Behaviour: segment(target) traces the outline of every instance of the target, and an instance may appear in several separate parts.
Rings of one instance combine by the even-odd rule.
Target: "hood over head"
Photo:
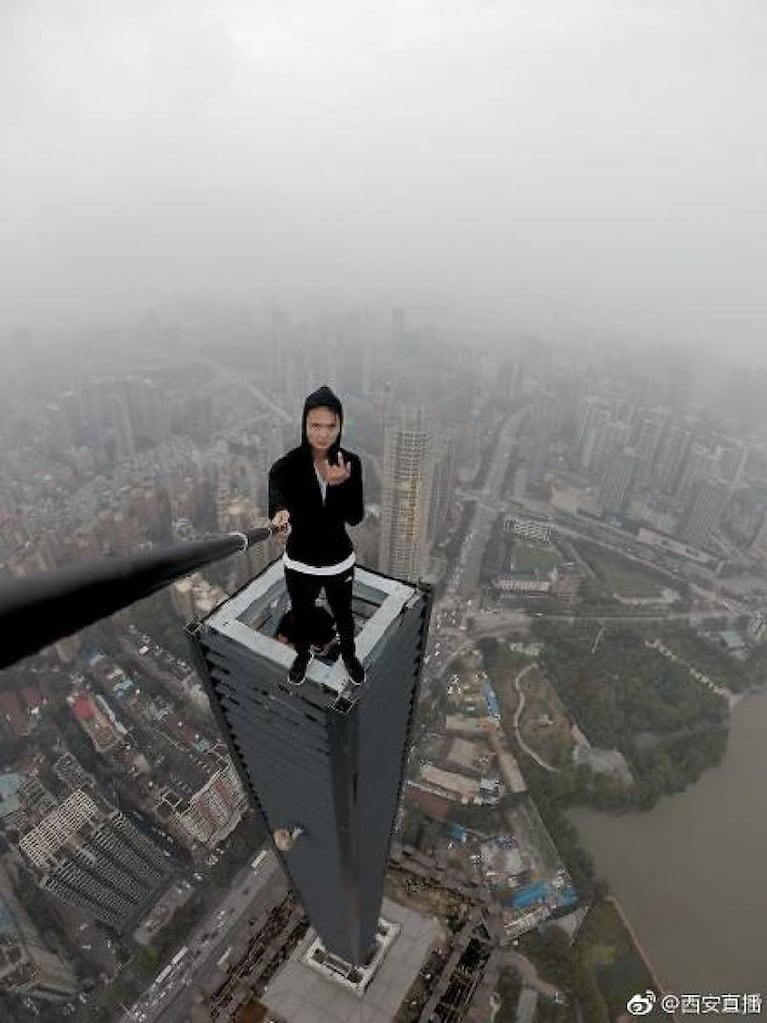
[[[336,462],[341,443],[343,423],[343,408],[341,402],[329,386],[323,385],[307,397],[304,406],[302,420],[302,436],[301,443],[303,448],[310,454],[311,450],[306,430],[306,421],[309,411],[318,407],[327,407],[333,410],[339,417],[339,433],[335,442],[328,450],[328,460],[332,463]]]

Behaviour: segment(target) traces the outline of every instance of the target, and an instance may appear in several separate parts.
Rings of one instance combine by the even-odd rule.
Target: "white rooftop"
[[[255,653],[288,669],[295,656],[295,651],[262,632],[263,624],[288,607],[282,562],[278,559],[248,585],[235,594],[207,619],[208,625]],[[403,606],[415,593],[414,587],[355,565],[354,604],[367,603],[369,616],[357,621],[356,649],[358,658],[365,663],[367,658],[382,641],[389,628],[400,616]],[[339,663],[326,665],[316,658],[311,661],[305,680],[341,695],[350,685],[345,671]]]
[[[316,933],[310,929],[261,996],[262,1003],[291,1023],[391,1023],[433,947],[441,940],[440,926],[435,918],[429,918],[384,898],[381,916],[399,925],[400,930],[362,996],[351,989],[323,976],[305,962],[304,957],[316,939]]]

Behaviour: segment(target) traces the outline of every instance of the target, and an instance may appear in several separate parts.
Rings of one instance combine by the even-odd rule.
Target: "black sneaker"
[[[337,638],[328,643],[325,647],[314,651],[316,657],[333,661],[337,660],[340,654],[340,643]]]
[[[348,659],[344,658],[344,664],[348,677],[353,684],[359,686],[365,681],[365,670],[363,666],[356,656]]]
[[[306,673],[311,657],[297,655],[288,672],[287,681],[294,686],[298,686],[304,683]]]

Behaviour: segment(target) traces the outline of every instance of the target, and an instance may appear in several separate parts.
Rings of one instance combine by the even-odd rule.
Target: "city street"
[[[248,937],[251,922],[282,901],[288,890],[281,870],[271,853],[267,852],[255,870],[251,863],[242,869],[232,883],[225,898],[197,927],[179,951],[188,950],[168,972],[162,971],[143,997],[122,1018],[121,1023],[188,1023],[196,993],[214,973],[223,969],[217,965],[228,950],[243,947]]]
[[[515,443],[517,432],[526,415],[526,410],[520,410],[508,419],[501,430],[471,522],[461,550],[459,567],[456,571],[456,577],[449,587],[449,593],[463,602],[476,598],[480,588],[479,578],[486,548],[497,514],[494,505],[501,498],[500,490],[507,471],[509,459]]]

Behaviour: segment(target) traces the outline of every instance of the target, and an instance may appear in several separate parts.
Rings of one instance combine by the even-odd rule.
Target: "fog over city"
[[[84,324],[202,295],[246,305],[276,294],[290,303],[311,296],[456,310],[565,339],[584,330],[643,342],[704,347],[746,362],[762,362],[766,306],[762,279],[767,245],[765,108],[767,20],[761,0],[564,0],[488,2],[393,0],[388,3],[225,0],[69,0],[67,4],[5,0],[0,11],[1,255],[0,329]]]
[[[0,0],[0,1020],[4,1023],[306,1023],[363,1018],[388,1023],[609,1023],[649,1013],[759,1015],[767,1005],[764,950],[767,744],[767,132],[767,0]]]

